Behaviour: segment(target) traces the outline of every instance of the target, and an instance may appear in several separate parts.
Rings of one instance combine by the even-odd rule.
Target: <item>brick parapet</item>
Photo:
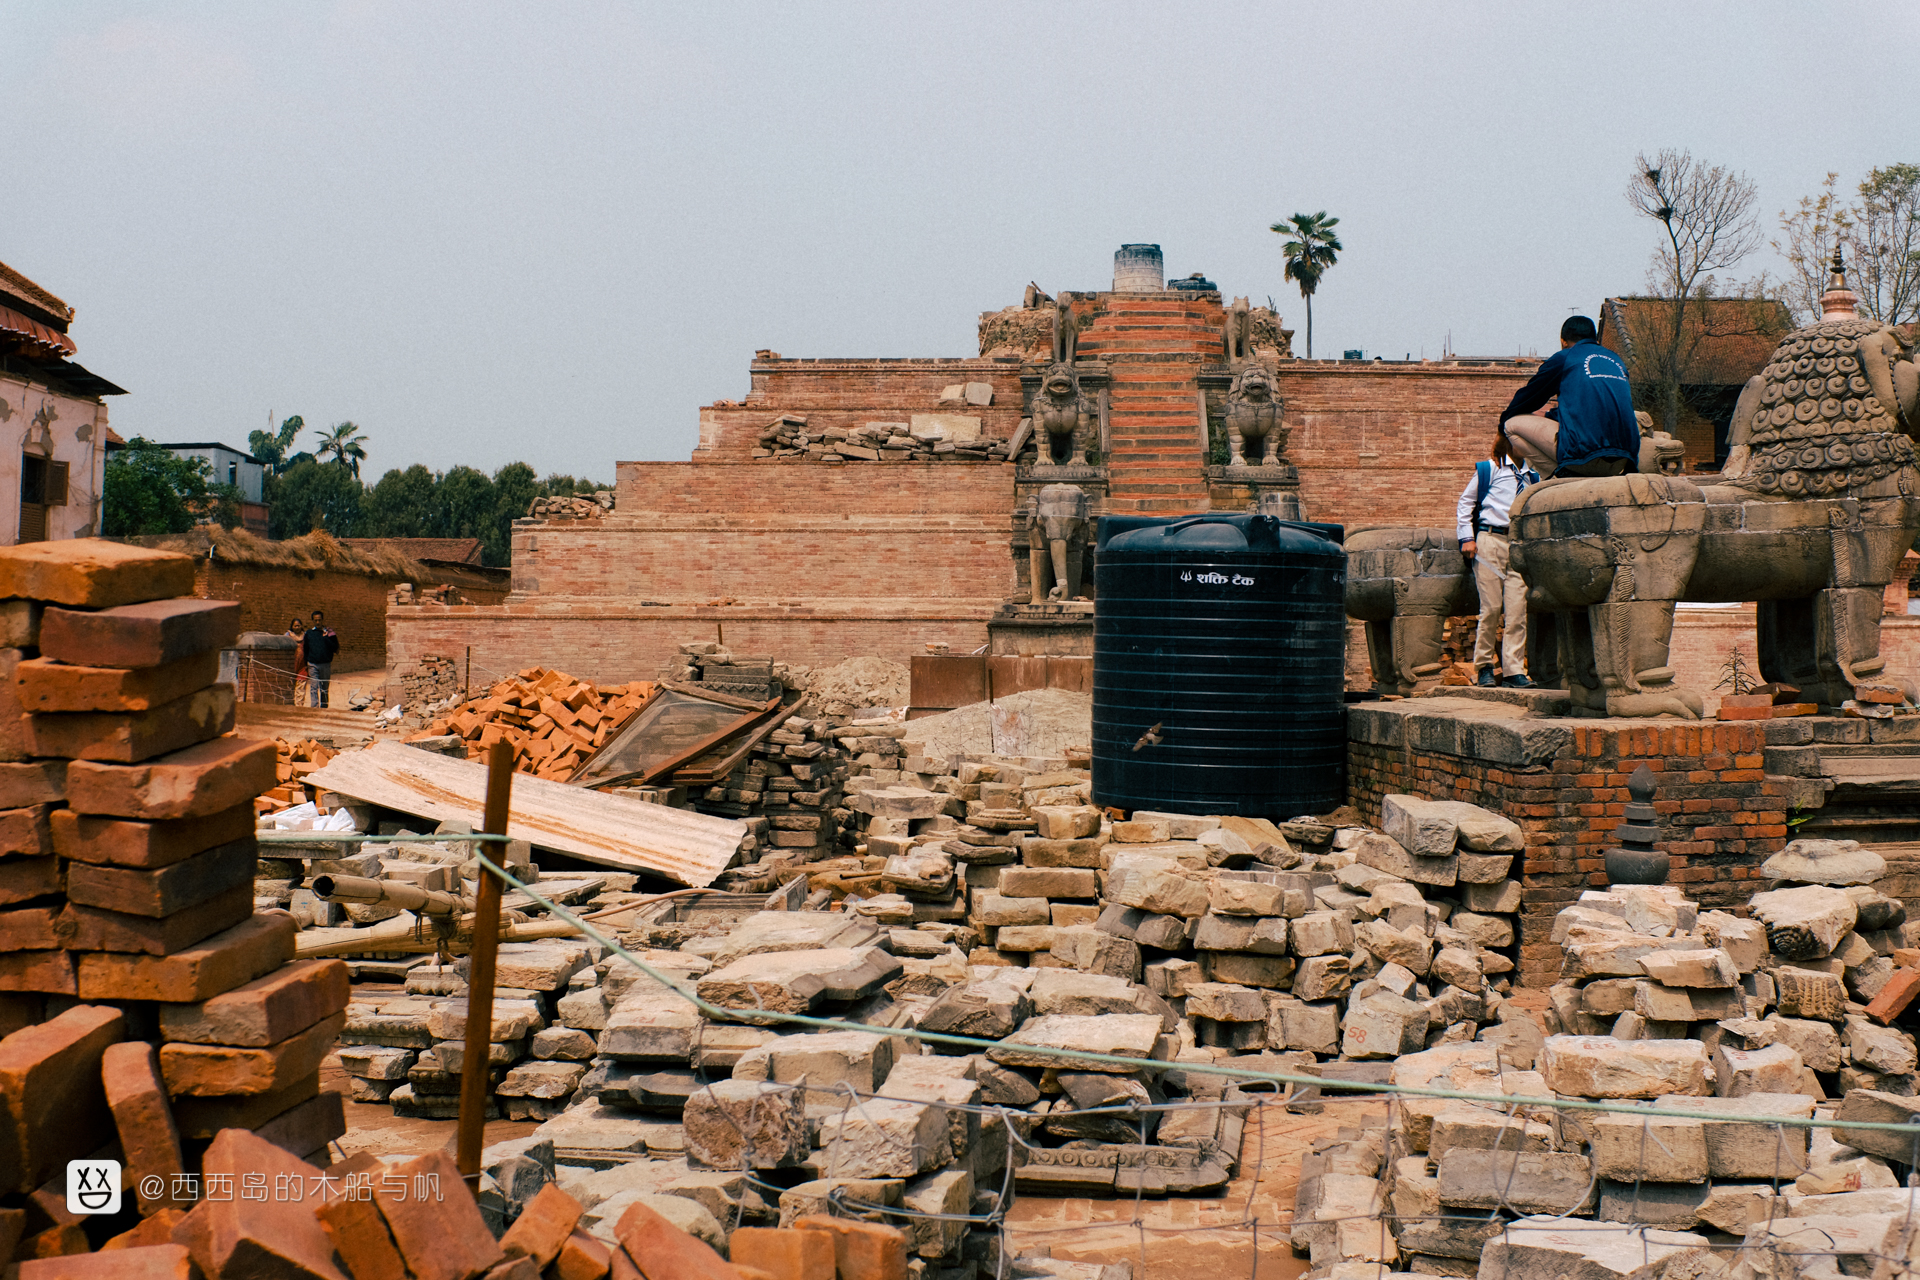
[[[1663,850],[1674,860],[1668,882],[1679,886],[1706,908],[1740,909],[1761,885],[1757,866],[1786,843],[1790,780],[1763,773],[1764,732],[1753,722],[1528,721],[1510,722],[1535,729],[1531,742],[1556,741],[1554,749],[1531,760],[1512,750],[1507,736],[1489,735],[1487,751],[1448,749],[1405,721],[1398,739],[1375,724],[1349,737],[1349,778],[1352,801],[1370,820],[1378,821],[1382,796],[1397,793],[1470,801],[1518,822],[1527,840],[1517,868],[1523,891],[1517,974],[1522,985],[1544,987],[1558,978],[1562,950],[1550,940],[1553,916],[1585,890],[1607,885],[1603,853],[1623,815],[1628,777],[1643,763],[1655,773]],[[1564,728],[1564,737],[1541,734],[1541,728]],[[1456,739],[1477,744],[1477,735],[1462,732]]]

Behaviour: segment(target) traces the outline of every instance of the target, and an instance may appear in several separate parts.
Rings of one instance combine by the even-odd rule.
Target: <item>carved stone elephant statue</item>
[[[1051,599],[1073,599],[1080,595],[1083,581],[1085,552],[1088,539],[1090,502],[1086,491],[1071,484],[1053,484],[1041,489],[1034,499],[1028,518],[1028,538],[1032,604],[1040,605]]]
[[[1440,670],[1446,621],[1449,617],[1477,613],[1478,600],[1469,565],[1451,530],[1438,528],[1378,527],[1349,531],[1344,542],[1348,555],[1346,615],[1365,624],[1374,692],[1404,696]]]
[[[1913,689],[1887,672],[1878,645],[1883,591],[1920,528],[1920,483],[1911,436],[1920,418],[1920,376],[1897,333],[1877,321],[1835,317],[1789,335],[1740,396],[1731,428],[1729,462],[1718,476],[1693,480],[1661,474],[1547,481],[1523,493],[1512,514],[1512,563],[1528,582],[1533,644],[1551,648],[1576,711],[1614,716],[1700,716],[1702,695],[1675,683],[1670,634],[1676,602],[1757,602],[1757,657],[1762,679],[1796,685],[1806,700],[1837,707],[1866,683]]]

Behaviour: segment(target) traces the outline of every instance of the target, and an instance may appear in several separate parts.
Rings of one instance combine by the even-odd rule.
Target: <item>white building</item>
[[[204,459],[209,465],[210,483],[233,485],[239,489],[243,500],[249,503],[262,503],[266,467],[263,463],[244,450],[216,442],[192,442],[188,443],[168,443],[163,446],[177,456]]]
[[[126,393],[73,361],[77,346],[67,332],[75,312],[69,305],[0,262],[0,544],[96,535],[108,441],[114,439],[103,397]]]

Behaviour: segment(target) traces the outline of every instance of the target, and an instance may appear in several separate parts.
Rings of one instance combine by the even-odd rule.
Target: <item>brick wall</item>
[[[1713,716],[1725,691],[1714,688],[1722,680],[1731,649],[1737,646],[1742,651],[1747,667],[1759,679],[1754,605],[1747,604],[1725,609],[1683,609],[1677,611],[1670,664],[1676,669],[1678,682],[1704,695],[1706,715]],[[1886,676],[1911,681],[1920,679],[1920,616],[1902,615],[1881,618],[1880,654],[1887,660]]]
[[[338,633],[342,648],[334,663],[338,672],[384,668],[387,662],[386,596],[401,579],[348,573],[199,559],[194,594],[202,598],[238,601],[242,608],[242,631],[285,632],[294,616],[306,621],[315,608],[326,613],[326,624]],[[470,598],[500,600],[505,593],[463,586]]]
[[[1013,469],[989,462],[782,465],[723,462],[617,464],[617,514],[602,520],[516,523],[513,540],[514,599],[591,598],[687,605],[728,598],[757,602],[910,598],[997,601],[1016,588],[1009,545]]]
[[[387,611],[387,653],[396,668],[427,656],[448,655],[463,663],[470,644],[475,684],[533,665],[560,668],[578,677],[603,683],[655,678],[682,642],[721,639],[735,652],[770,655],[780,662],[808,666],[833,665],[852,655],[875,655],[904,664],[932,643],[946,643],[956,652],[970,652],[987,642],[986,623],[997,601],[879,601],[865,606],[847,601],[843,607],[646,607],[621,603],[515,604],[500,606],[394,606]]]
[[[1760,887],[1757,865],[1786,844],[1788,809],[1805,784],[1763,773],[1764,728],[1755,722],[1703,723],[1548,720],[1509,722],[1455,722],[1440,713],[1400,710],[1407,704],[1368,704],[1351,712],[1348,772],[1353,803],[1371,820],[1379,821],[1381,796],[1398,793],[1475,803],[1517,821],[1527,836],[1519,866],[1524,895],[1520,927],[1519,975],[1523,986],[1545,987],[1558,978],[1562,952],[1550,940],[1553,916],[1587,888],[1605,887],[1604,851],[1624,813],[1627,779],[1643,762],[1655,773],[1663,849],[1674,858],[1669,880],[1706,907],[1739,907]]]
[[[1480,365],[1403,364],[1382,365],[1319,361],[1282,362],[1278,382],[1291,435],[1286,456],[1300,469],[1301,493],[1310,519],[1355,527],[1388,524],[1452,528],[1456,501],[1475,463],[1488,455],[1500,412],[1533,372],[1536,363]]]

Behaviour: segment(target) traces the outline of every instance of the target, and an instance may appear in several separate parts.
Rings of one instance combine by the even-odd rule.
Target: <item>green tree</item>
[[[362,526],[367,537],[417,537],[432,536],[428,531],[432,524],[440,477],[423,465],[415,464],[403,470],[390,470],[366,493]]]
[[[484,563],[498,568],[510,565],[512,526],[538,497],[584,495],[608,487],[570,476],[551,475],[541,480],[525,462],[512,462],[498,469],[491,477],[472,467],[458,466],[439,474],[419,464],[386,472],[377,483],[363,491],[353,525],[358,536],[400,538],[479,538]],[[279,495],[316,484],[310,472],[296,467],[285,476],[268,482],[276,503],[273,524],[276,536],[293,536],[305,531],[317,510],[311,498],[296,499],[307,504],[282,515]],[[341,534],[332,508],[318,509],[324,526]],[[315,463],[311,466],[341,476],[340,466]]]
[[[316,455],[319,459],[332,461],[349,469],[355,478],[359,477],[361,464],[367,457],[364,432],[352,421],[343,421],[330,430],[323,432]]]
[[[497,498],[492,480],[476,468],[462,465],[451,468],[441,477],[436,504],[437,527],[434,537],[482,537],[495,514]]]
[[[265,494],[270,504],[269,533],[275,539],[298,537],[321,527],[336,537],[360,536],[365,490],[359,479],[346,467],[305,459],[293,464],[285,473],[270,479]]]
[[[482,534],[484,564],[505,568],[511,561],[511,533],[513,521],[525,516],[535,498],[552,495],[555,476],[541,482],[531,467],[519,461],[502,467],[493,475],[494,510],[485,530]],[[573,478],[564,477],[570,484]]]
[[[1307,359],[1312,359],[1312,299],[1325,272],[1335,264],[1343,246],[1334,230],[1340,219],[1330,217],[1324,210],[1313,214],[1296,213],[1286,222],[1271,224],[1270,231],[1292,237],[1283,244],[1283,253],[1286,259],[1284,278],[1297,284],[1305,303]]]
[[[1856,208],[1852,238],[1856,270],[1853,284],[1866,314],[1891,324],[1909,323],[1920,317],[1920,166],[1903,163],[1872,169],[1859,187],[1860,202]]]
[[[300,431],[305,428],[302,416],[294,415],[284,420],[277,432],[254,430],[249,437],[249,448],[252,456],[264,463],[268,475],[278,474],[300,458],[312,455],[304,454],[290,457],[288,452]]]
[[[1833,252],[1839,248],[1849,266],[1849,280],[1862,315],[1896,325],[1920,319],[1920,165],[1898,163],[1872,169],[1856,189],[1858,200],[1849,203],[1838,194],[1838,173],[1828,172],[1817,196],[1802,198],[1797,209],[1779,215],[1784,239],[1771,242],[1790,265],[1787,299],[1799,324],[1811,324],[1821,319],[1820,298],[1829,285]]]
[[[210,518],[231,529],[239,522],[239,491],[232,485],[212,483],[210,465],[206,459],[178,456],[165,446],[136,436],[107,459],[102,502],[102,531],[105,536],[120,537],[184,532]]]

